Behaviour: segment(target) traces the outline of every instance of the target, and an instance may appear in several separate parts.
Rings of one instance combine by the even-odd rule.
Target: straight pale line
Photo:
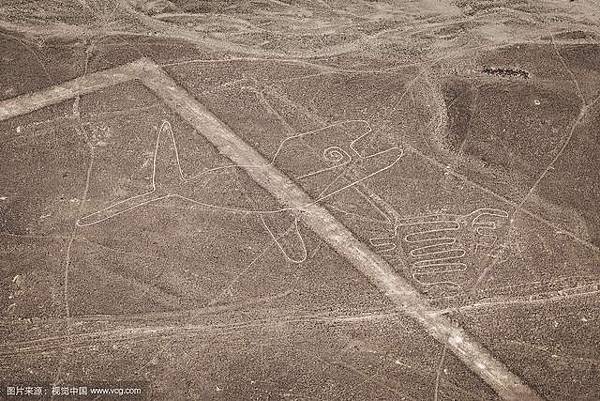
[[[122,66],[84,76],[44,89],[31,93],[21,95],[11,99],[5,100],[0,102],[0,121],[5,120],[29,113],[73,98],[77,96],[91,93],[112,86],[135,79],[137,76],[133,73],[132,68],[133,64],[127,64]]]

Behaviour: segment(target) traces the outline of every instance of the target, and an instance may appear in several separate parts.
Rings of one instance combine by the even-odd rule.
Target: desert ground
[[[0,400],[229,400],[591,401],[600,399],[600,8],[596,0],[213,0],[4,0],[0,10]],[[54,393],[54,388],[143,386],[136,395]]]

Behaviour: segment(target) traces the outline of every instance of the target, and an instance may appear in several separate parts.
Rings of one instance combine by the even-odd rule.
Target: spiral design
[[[340,164],[351,161],[351,156],[342,148],[335,146],[326,148],[323,152],[323,158],[328,161],[336,164]]]

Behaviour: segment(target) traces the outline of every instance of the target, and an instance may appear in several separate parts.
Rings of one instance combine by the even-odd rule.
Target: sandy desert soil
[[[146,400],[600,400],[599,288],[600,284],[600,4],[593,0],[413,0],[409,1],[275,0],[13,0],[0,3],[0,385],[0,399],[19,399],[5,394],[11,383],[67,386],[90,383],[144,382]],[[58,395],[54,399],[88,399]]]

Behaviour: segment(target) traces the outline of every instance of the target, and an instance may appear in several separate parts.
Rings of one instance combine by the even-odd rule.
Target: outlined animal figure
[[[202,191],[197,191],[200,181],[217,172],[239,169],[239,166],[231,165],[213,168],[186,179],[181,166],[176,140],[171,125],[168,121],[163,121],[157,133],[153,156],[151,187],[149,191],[113,203],[108,206],[80,218],[76,223],[80,227],[95,225],[148,204],[169,198],[178,198],[205,207],[234,213],[257,214],[266,230],[288,261],[295,263],[300,263],[306,260],[308,254],[299,223],[298,211],[287,208],[279,208],[271,203],[252,200],[243,206],[225,206],[208,202],[202,200]],[[301,180],[314,177],[319,179],[318,183],[323,189],[317,190],[322,196],[315,198],[317,202],[353,186],[358,182],[388,168],[387,163],[395,163],[403,153],[399,150],[394,149],[364,156],[355,148],[357,141],[365,136],[365,132],[350,134],[344,133],[343,137],[329,136],[321,140],[316,131],[287,139],[282,143],[273,159],[282,162],[284,155],[288,156],[292,139],[307,140],[303,144],[311,147],[312,153],[294,154],[292,163],[297,163],[302,166],[311,166],[310,170],[292,178]],[[354,168],[352,183],[342,179],[345,169]],[[260,168],[260,166],[243,166],[247,168]],[[378,155],[382,155],[382,160],[377,160]],[[318,132],[326,133],[326,128]],[[321,155],[321,160],[314,155]]]
[[[370,243],[379,253],[406,259],[408,266],[408,275],[421,285],[425,291],[440,291],[446,293],[454,293],[463,291],[477,279],[477,273],[491,260],[499,256],[502,247],[500,238],[506,235],[508,228],[509,214],[504,210],[492,208],[481,208],[464,215],[442,213],[405,218],[396,221],[393,234],[387,237],[370,238]]]
[[[148,204],[170,198],[176,198],[211,209],[217,209],[226,212],[248,214],[257,214],[266,230],[289,261],[295,263],[302,263],[307,258],[307,251],[298,224],[298,220],[294,211],[286,209],[277,209],[277,205],[270,203],[253,205],[250,201],[238,206],[217,204],[202,199],[200,195],[203,190],[202,184],[211,178],[211,174],[220,174],[224,172],[237,173],[237,166],[230,165],[209,169],[191,177],[185,177],[181,164],[176,141],[171,124],[167,121],[163,121],[157,132],[152,161],[151,189],[145,193],[133,196],[114,203],[104,208],[80,218],[76,223],[80,227],[95,225]]]
[[[403,150],[398,146],[388,143],[382,138],[376,138],[372,135],[372,130],[368,122],[364,120],[347,120],[333,123],[325,127],[286,138],[280,145],[272,158],[272,163],[301,185],[316,201],[321,201],[393,167],[403,155]]]

